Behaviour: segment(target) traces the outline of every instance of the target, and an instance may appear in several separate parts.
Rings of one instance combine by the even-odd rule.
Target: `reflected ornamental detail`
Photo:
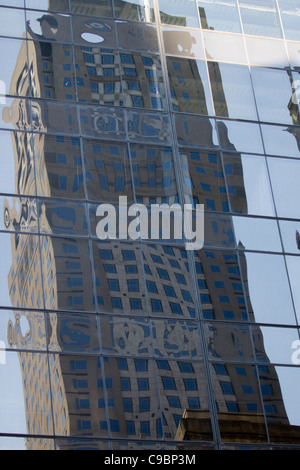
[[[2,165],[0,175],[0,255],[1,259],[0,280],[0,446],[15,445],[29,449],[172,450],[300,448],[300,417],[296,405],[300,392],[299,361],[299,244],[300,222],[298,202],[299,163],[299,35],[294,6],[288,1],[201,0],[50,0],[46,2],[26,0],[24,8],[14,1],[0,8],[0,135]],[[200,204],[204,211],[202,246],[184,244],[192,239],[171,210],[189,208],[193,212]],[[127,235],[113,226],[114,237],[99,237],[99,207],[123,223]],[[154,218],[155,237],[151,237],[152,208],[168,209],[167,229]],[[122,202],[127,202],[126,223],[122,218]],[[191,234],[198,227],[189,218]]]

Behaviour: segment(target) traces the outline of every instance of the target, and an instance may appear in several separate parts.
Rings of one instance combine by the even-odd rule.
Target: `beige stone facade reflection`
[[[29,447],[39,449],[42,441],[31,436],[55,435],[58,443],[66,436],[105,439],[175,440],[184,410],[193,408],[207,413],[210,403],[203,352],[208,352],[211,383],[219,412],[229,415],[230,407],[235,407],[237,419],[253,406],[253,416],[264,414],[263,406],[254,367],[248,366],[244,385],[254,390],[251,403],[237,371],[244,363],[222,369],[214,366],[240,358],[251,364],[256,362],[252,340],[265,361],[267,372],[260,378],[262,384],[272,384],[273,395],[267,401],[275,408],[267,417],[286,425],[288,421],[275,368],[270,365],[264,350],[262,334],[255,322],[248,291],[246,260],[235,251],[210,249],[195,253],[193,264],[182,247],[175,244],[103,242],[96,239],[54,233],[54,217],[48,205],[57,197],[67,205],[73,200],[85,200],[89,187],[85,180],[96,174],[100,183],[108,173],[108,187],[113,188],[118,170],[111,171],[113,163],[125,162],[124,154],[114,160],[107,142],[103,145],[105,156],[97,159],[95,147],[89,142],[90,172],[85,172],[82,140],[68,135],[73,117],[67,104],[60,106],[61,114],[50,100],[66,101],[66,87],[74,94],[73,58],[67,55],[71,47],[36,36],[28,25],[28,66],[33,100],[16,100],[5,116],[17,130],[14,141],[16,193],[24,195],[36,193],[31,190],[35,180],[39,210],[23,212],[7,206],[6,226],[11,232],[12,264],[8,279],[11,300],[15,310],[15,321],[8,324],[9,346],[18,350],[22,374]],[[136,196],[144,203],[168,201],[174,203],[178,195],[172,152],[153,152],[154,146],[134,144],[131,149],[137,156],[132,172],[136,185]],[[105,79],[101,52],[92,46],[88,52],[76,45],[75,52],[80,70],[96,69],[88,76],[75,75],[81,84],[85,78],[79,99],[99,105],[120,106],[120,69],[113,65],[113,80]],[[186,199],[202,200],[201,184],[210,184],[217,211],[223,211],[227,196],[218,192],[214,171],[221,170],[209,159],[219,157],[217,152],[201,152],[207,164],[207,177],[201,176],[192,162],[187,147],[181,154]],[[207,119],[199,131],[199,122],[190,128],[191,134],[205,138],[209,148],[213,148],[212,126]],[[144,66],[140,54],[131,54],[132,68],[139,77],[148,70],[159,70],[159,62]],[[72,2],[74,13],[97,15],[97,2]],[[15,95],[20,77],[26,73],[23,51],[17,64],[10,92]],[[131,106],[135,98],[143,97],[147,106],[151,103],[151,92],[128,93],[126,105]],[[193,82],[202,83],[195,62],[187,61],[184,73],[193,76]],[[226,228],[229,240],[233,232],[232,219],[223,222],[209,212],[215,223]],[[30,111],[33,118],[34,132],[30,139],[21,132],[26,129]],[[224,325],[225,303],[229,305],[235,316]],[[23,315],[30,326],[26,337],[21,334],[20,325]],[[179,86],[173,102],[181,106],[180,97],[187,88]],[[210,417],[206,416],[208,425],[205,441],[213,439]],[[206,235],[209,241],[214,239],[214,225],[210,224]],[[114,93],[104,93],[105,84],[115,84]],[[99,202],[108,194],[99,183]],[[193,89],[194,97],[203,100],[203,90]],[[122,3],[124,11],[136,12],[132,5]],[[110,51],[106,60],[115,62],[116,54]],[[100,139],[102,133],[93,125],[94,137]],[[94,71],[98,87],[90,88]],[[92,111],[104,119],[101,106]],[[246,201],[243,193],[240,202],[246,213]],[[35,350],[28,361],[26,350]],[[151,186],[151,177],[157,182],[156,188]],[[46,70],[50,80],[42,80]],[[97,195],[97,187],[93,186],[92,194]],[[61,127],[65,133],[54,133]],[[216,282],[222,286],[216,292]],[[211,270],[212,263],[219,269]],[[69,316],[75,320],[64,321]],[[208,112],[202,107],[200,113]]]

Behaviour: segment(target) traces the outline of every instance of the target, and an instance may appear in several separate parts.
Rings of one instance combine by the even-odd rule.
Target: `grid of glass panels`
[[[300,57],[299,2],[294,0],[6,0],[0,0],[0,136],[1,148],[0,199],[3,216],[0,221],[1,280],[0,343],[0,448],[55,449],[155,449],[300,448],[300,417],[298,408],[300,348],[299,331],[300,217],[298,199],[300,167],[299,90]],[[104,202],[117,207],[121,195],[150,209],[152,204],[192,203],[205,205],[205,238],[202,250],[188,251],[182,239],[99,240],[97,236],[97,207]],[[246,423],[252,423],[254,434],[228,432]],[[189,423],[196,418],[198,425],[190,437]]]

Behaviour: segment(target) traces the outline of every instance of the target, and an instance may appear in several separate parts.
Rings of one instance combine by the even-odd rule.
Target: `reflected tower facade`
[[[295,99],[297,71],[289,54],[289,65],[253,63],[251,57],[255,40],[267,51],[274,44],[259,32],[260,23],[251,20],[256,10],[243,2],[159,1],[49,1],[44,8],[26,0],[25,8],[11,8],[14,14],[24,14],[24,32],[2,116],[4,133],[10,133],[14,159],[14,191],[3,195],[3,236],[10,237],[12,262],[6,277],[12,313],[8,323],[7,348],[12,355],[18,354],[24,396],[26,429],[23,433],[27,448],[68,449],[197,449],[298,447],[299,439],[298,423],[287,400],[283,371],[296,378],[299,369],[283,354],[281,359],[271,347],[277,335],[286,334],[292,342],[298,338],[297,301],[293,279],[299,257],[283,246],[286,224],[296,224],[297,216],[279,211],[281,199],[276,186],[276,163],[297,162],[299,107]],[[187,251],[183,240],[99,240],[96,235],[97,207],[104,202],[116,205],[123,194],[130,203],[152,204],[197,203],[205,204],[205,237],[203,250]],[[262,14],[271,38],[293,51],[295,41],[280,40],[275,34],[274,18],[285,14],[276,7]],[[270,150],[271,136],[281,131],[287,140],[283,155]],[[279,305],[268,304],[268,281],[281,293],[284,285],[289,287]],[[255,281],[271,261],[283,268],[275,275],[270,271],[265,287]],[[261,97],[269,85],[279,97],[276,103],[278,114],[269,112],[268,97]]]

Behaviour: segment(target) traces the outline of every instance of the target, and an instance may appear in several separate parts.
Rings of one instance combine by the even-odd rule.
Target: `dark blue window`
[[[163,386],[165,390],[176,390],[176,385],[174,379],[171,377],[162,377]]]
[[[111,300],[113,308],[117,309],[121,309],[123,308],[122,301],[120,298],[116,297],[112,297]]]
[[[131,389],[131,387],[130,378],[126,377],[121,377],[121,390],[124,391],[130,391]]]
[[[135,367],[136,371],[144,371],[144,372],[148,370],[148,361],[144,359],[135,359]]]
[[[148,397],[141,397],[139,400],[139,411],[141,412],[145,412],[150,411],[150,398]]]
[[[130,306],[132,310],[141,310],[142,308],[142,304],[140,299],[138,298],[131,298],[130,301]]]
[[[110,419],[109,421],[110,423],[110,427],[112,432],[120,432],[120,426],[119,421],[114,419]]]
[[[147,378],[138,378],[137,380],[138,386],[138,390],[142,391],[145,390],[149,390],[149,382]]]
[[[146,435],[147,436],[151,435],[150,434],[150,426],[149,421],[143,421],[145,422],[141,422],[141,433]]]
[[[181,408],[181,404],[179,398],[176,396],[168,396],[167,399],[170,407],[177,408]]]
[[[124,411],[127,412],[132,412],[133,410],[133,406],[132,399],[130,398],[123,398],[123,403]]]
[[[224,394],[230,395],[234,395],[233,389],[231,383],[229,382],[220,382],[221,387]]]
[[[133,435],[137,434],[135,432],[135,426],[134,421],[126,421],[127,434],[129,435]]]
[[[195,379],[184,379],[184,383],[186,391],[187,390],[192,390],[194,391],[198,389],[197,382]]]

